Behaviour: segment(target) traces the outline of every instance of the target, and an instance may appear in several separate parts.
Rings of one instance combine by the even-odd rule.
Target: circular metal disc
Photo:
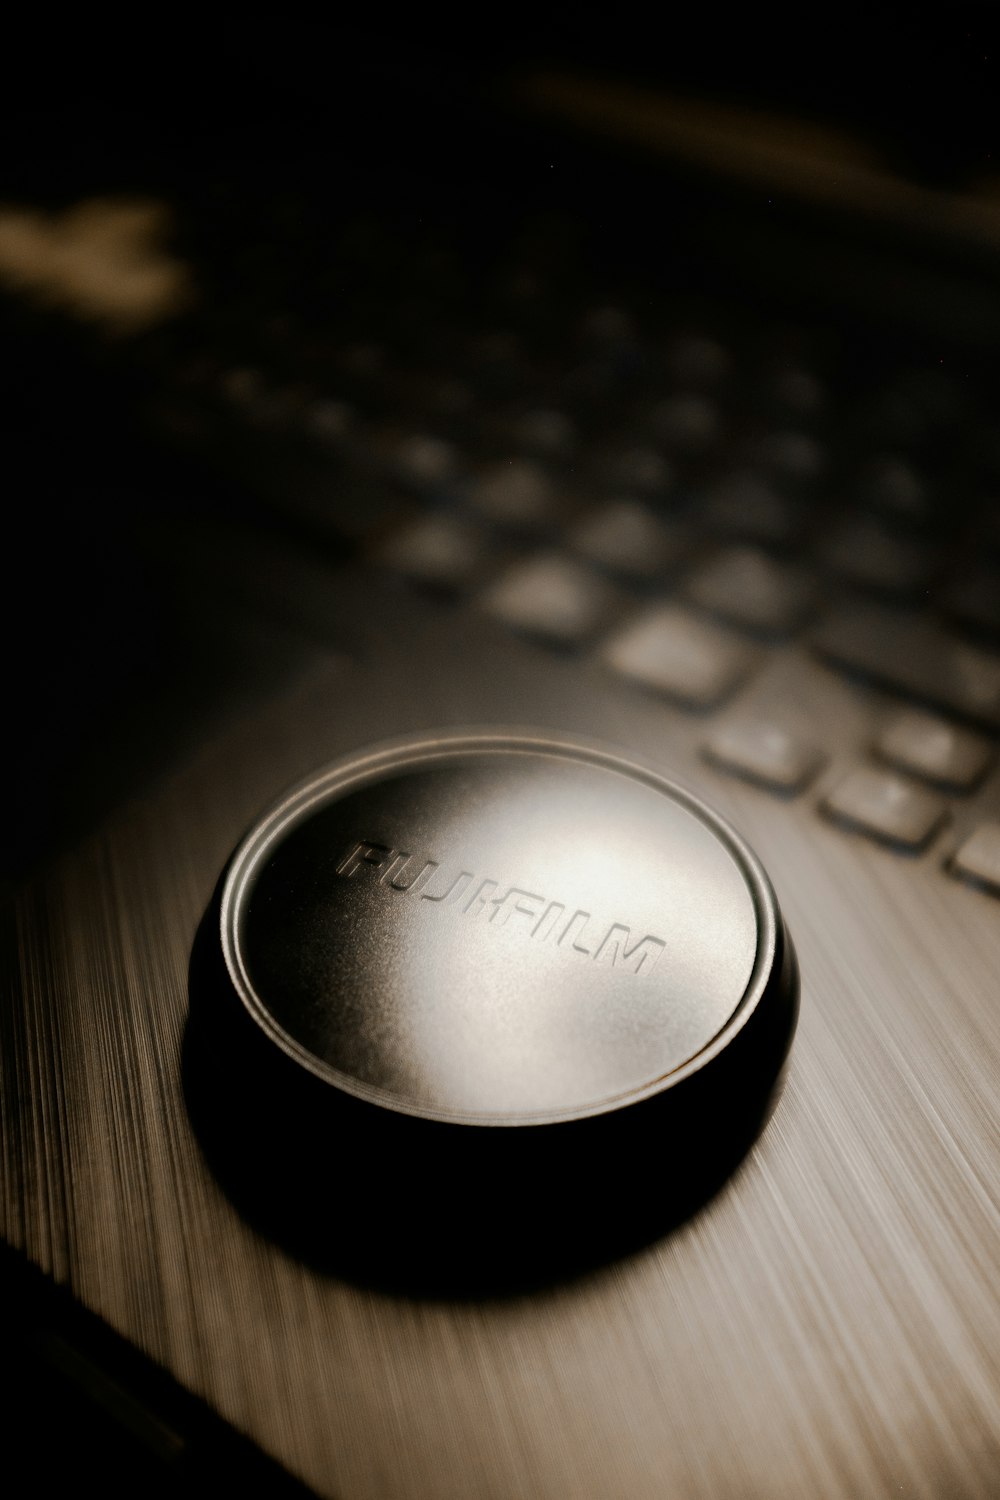
[[[233,857],[221,898],[222,943],[230,976],[246,1008],[272,1041],[307,1069],[346,1093],[406,1114],[468,1124],[530,1125],[603,1114],[661,1092],[718,1058],[777,983],[783,945],[774,895],[757,861],[735,833],[696,798],[647,769],[573,742],[520,736],[448,736],[398,743],[336,764],[293,791],[252,830]]]

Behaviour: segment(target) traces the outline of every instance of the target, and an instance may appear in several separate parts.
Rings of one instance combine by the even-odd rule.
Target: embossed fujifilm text
[[[513,920],[526,938],[552,943],[565,951],[637,975],[649,975],[664,949],[666,942],[650,934],[633,937],[631,928],[624,924],[595,922],[591,913],[512,885],[502,889],[498,880],[479,877],[461,868],[452,873],[438,862],[377,843],[356,841],[337,865],[336,873],[343,878],[368,877],[392,892],[413,897],[444,907],[448,906],[500,928]]]

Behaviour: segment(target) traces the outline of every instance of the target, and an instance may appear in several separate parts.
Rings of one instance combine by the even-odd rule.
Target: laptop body
[[[996,1464],[994,992],[998,939],[988,828],[996,824],[992,342],[995,313],[988,199],[843,149],[822,137],[792,155],[758,117],[627,76],[529,59],[463,91],[454,53],[371,66],[311,153],[289,150],[324,109],[280,123],[295,86],[256,43],[239,103],[279,75],[248,146],[245,113],[204,110],[216,148],[201,176],[160,125],[151,180],[178,226],[160,238],[180,276],[176,311],[143,327],[100,314],[87,278],[49,311],[22,290],[9,300],[12,436],[26,475],[23,510],[46,594],[16,616],[27,710],[12,813],[13,995],[4,1046],[5,1192],[13,1287],[32,1265],[62,1292],[39,1318],[59,1336],[57,1366],[115,1449],[124,1424],[170,1484],[179,1451],[225,1472],[232,1430],[260,1454],[260,1481],[340,1495],[989,1493]],[[231,850],[265,805],[315,767],[395,735],[514,724],[612,744],[657,766],[731,818],[768,869],[800,955],[803,1008],[781,1095],[761,1137],[710,1203],[660,1237],[525,1285],[429,1292],[406,1275],[413,1225],[400,1224],[388,1275],[347,1255],[309,1255],[254,1218],[195,1127],[185,1060],[192,948]],[[702,655],[667,641],[671,678],[651,686],[610,666],[605,644],[634,617],[664,606]],[[146,185],[126,149],[110,173],[86,163],[30,201],[49,230],[73,241],[72,207]],[[808,755],[801,783],[761,761],[761,725]],[[388,106],[366,156],[348,133],[375,76]],[[337,1197],[339,1142],[312,1142],[318,1191]],[[662,1143],[650,1144],[649,1192],[670,1194]],[[621,539],[637,519],[655,523],[628,558]],[[33,1339],[31,1360],[49,1370],[53,1344]],[[224,1055],[209,1086],[229,1098]],[[55,389],[62,447],[50,440]],[[356,1204],[342,1202],[344,1246]]]

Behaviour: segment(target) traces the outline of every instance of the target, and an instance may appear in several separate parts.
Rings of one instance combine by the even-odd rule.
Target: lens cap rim
[[[663,1094],[699,1074],[724,1053],[763,1004],[797,977],[796,965],[783,962],[790,945],[771,882],[752,849],[728,821],[687,788],[664,775],[654,764],[624,755],[615,748],[574,736],[535,731],[486,729],[404,735],[341,758],[297,782],[264,811],[237,846],[224,873],[219,908],[219,936],[229,980],[244,1009],[272,1044],[306,1071],[340,1093],[395,1114],[449,1125],[527,1127],[593,1119],[622,1111]],[[271,849],[321,806],[385,776],[456,758],[492,754],[521,754],[573,760],[633,778],[680,805],[709,829],[729,853],[746,883],[756,920],[757,945],[749,980],[721,1029],[692,1057],[644,1086],[582,1106],[531,1112],[481,1113],[434,1107],[410,1100],[341,1072],[285,1031],[251,981],[243,951],[242,935],[254,879]]]

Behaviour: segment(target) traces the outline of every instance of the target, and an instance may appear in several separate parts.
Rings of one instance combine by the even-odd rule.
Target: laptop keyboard
[[[809,329],[712,304],[693,310],[670,286],[626,303],[602,300],[586,277],[526,261],[469,290],[447,246],[406,259],[368,224],[377,290],[346,256],[349,316],[305,319],[274,286],[269,307],[238,308],[152,349],[165,382],[155,410],[161,426],[261,478],[274,469],[279,504],[348,535],[359,557],[394,586],[428,592],[457,611],[472,608],[545,649],[575,656],[703,721],[705,765],[787,800],[801,798],[826,821],[908,856],[936,848],[956,802],[978,792],[993,772],[1000,719],[1000,451],[989,418],[991,395],[982,373],[961,363],[834,329]],[[779,723],[740,710],[740,697],[777,651],[801,649],[838,679],[872,685],[899,705],[833,787],[814,793],[827,754]],[[942,870],[1000,895],[999,828],[987,814]]]

